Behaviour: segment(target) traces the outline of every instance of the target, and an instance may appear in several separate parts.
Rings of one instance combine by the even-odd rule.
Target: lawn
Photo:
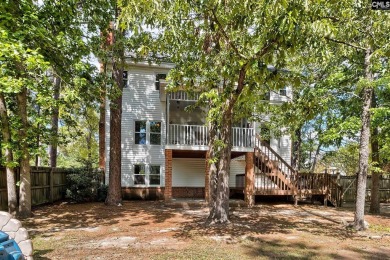
[[[108,207],[101,203],[72,204],[67,202],[35,208],[34,217],[24,221],[23,225],[28,229],[33,239],[35,259],[282,259],[390,259],[390,212],[387,205],[383,205],[385,211],[379,216],[366,216],[367,221],[371,224],[371,229],[363,232],[355,232],[344,225],[354,219],[351,207],[338,209],[314,205],[302,205],[295,207],[290,204],[258,204],[255,208],[233,207],[231,213],[231,223],[224,227],[217,226],[205,227],[204,221],[209,211],[205,208],[191,206],[177,207],[168,206],[158,201],[125,201],[122,207]]]

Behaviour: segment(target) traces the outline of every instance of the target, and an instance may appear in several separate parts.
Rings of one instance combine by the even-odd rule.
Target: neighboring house
[[[198,108],[186,113],[185,108],[189,105],[194,104],[196,97],[191,97],[184,92],[166,93],[165,89],[166,83],[164,77],[174,65],[166,63],[158,65],[151,65],[147,63],[135,63],[126,65],[124,76],[127,83],[123,90],[122,105],[122,183],[124,198],[160,199],[183,198],[208,198],[208,187],[204,186],[208,179],[208,173],[206,159],[208,132],[206,124],[206,109]],[[233,129],[232,141],[233,147],[229,183],[233,192],[242,192],[244,184],[244,174],[252,168],[256,184],[268,189],[289,190],[286,183],[287,177],[280,178],[270,174],[277,160],[286,164],[290,164],[291,156],[291,141],[288,135],[277,138],[271,138],[268,143],[279,159],[271,158],[270,150],[264,150],[255,136],[260,132],[261,127],[259,123],[242,120],[241,124],[236,124]],[[110,111],[107,103],[106,112],[106,183],[108,183],[109,166],[109,125]],[[291,93],[289,89],[284,89],[278,94],[270,93],[270,102],[284,102]],[[282,171],[283,166],[279,166],[276,171]],[[268,165],[270,158],[274,164]],[[266,194],[259,190],[259,194]],[[280,195],[293,193],[287,192]]]

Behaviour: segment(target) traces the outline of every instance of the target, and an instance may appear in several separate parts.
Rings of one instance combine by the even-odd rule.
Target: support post
[[[206,152],[205,161],[205,199],[206,203],[210,203],[210,166],[209,161],[210,157],[209,155],[209,151]]]
[[[170,149],[166,149],[165,152],[165,181],[164,196],[164,200],[167,201],[171,200],[172,198],[172,150]]]
[[[253,206],[255,201],[254,200],[255,195],[254,191],[255,185],[254,181],[255,177],[254,172],[254,152],[247,152],[245,155],[246,166],[245,169],[245,184],[244,193],[246,205],[249,207]]]

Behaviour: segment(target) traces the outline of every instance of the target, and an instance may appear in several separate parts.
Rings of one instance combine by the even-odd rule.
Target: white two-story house
[[[184,109],[188,106],[195,103],[197,97],[188,95],[184,92],[166,93],[165,88],[166,84],[165,77],[174,64],[164,63],[160,64],[136,63],[128,62],[125,68],[125,77],[126,85],[123,90],[122,105],[122,127],[121,131],[122,147],[122,178],[123,198],[129,199],[208,198],[208,188],[204,186],[208,179],[208,174],[206,160],[206,152],[208,148],[208,130],[205,119],[207,112],[205,108],[197,108],[188,112]],[[229,182],[232,190],[242,190],[244,181],[243,177],[247,167],[254,167],[256,156],[247,156],[255,153],[255,135],[260,132],[260,123],[243,121],[235,125],[232,136],[232,151],[231,170]],[[291,141],[288,135],[269,139],[270,146],[285,162],[290,163],[291,157]],[[106,183],[108,183],[109,164],[109,120],[110,116],[109,104],[106,106]],[[278,94],[271,92],[270,101],[286,101],[291,92],[287,89]],[[261,179],[257,173],[256,182]],[[267,177],[267,182],[273,181]]]

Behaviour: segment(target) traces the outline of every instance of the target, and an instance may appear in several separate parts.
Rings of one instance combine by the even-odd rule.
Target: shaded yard
[[[384,213],[380,216],[366,216],[372,228],[364,232],[354,232],[342,224],[353,220],[352,208],[335,209],[312,205],[303,205],[296,207],[289,204],[261,204],[251,209],[237,207],[232,209],[231,224],[224,228],[218,227],[207,228],[202,225],[208,214],[208,209],[196,207],[174,208],[165,206],[163,202],[153,201],[125,201],[122,207],[108,207],[100,203],[76,204],[65,203],[49,206],[40,207],[34,210],[34,217],[23,222],[33,239],[36,259],[206,259],[278,259],[282,258],[293,259],[390,259],[390,212],[389,205],[384,205]]]

